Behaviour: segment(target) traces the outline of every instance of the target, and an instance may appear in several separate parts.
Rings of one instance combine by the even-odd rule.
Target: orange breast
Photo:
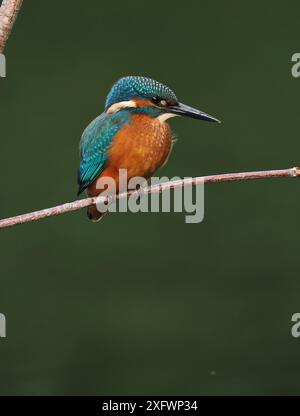
[[[158,119],[150,117],[146,115],[133,115],[133,121],[116,134],[108,154],[108,159],[107,168],[101,173],[100,178],[106,176],[114,178],[118,186],[118,179],[119,169],[127,169],[127,174],[128,180],[133,177],[140,176],[146,179],[150,178],[160,166],[164,164],[168,157],[172,146],[172,135],[170,126],[165,122],[161,123]],[[99,192],[96,180],[89,189],[89,195],[97,195]]]
[[[158,119],[150,117],[146,115],[134,115],[132,123],[129,124],[117,134],[109,153],[109,165],[117,169],[122,168],[128,170],[128,177],[141,176],[148,178],[165,162],[170,152],[172,140],[171,130],[169,125],[165,122],[161,123]]]

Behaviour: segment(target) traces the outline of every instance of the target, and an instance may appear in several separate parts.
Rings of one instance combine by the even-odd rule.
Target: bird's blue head
[[[110,113],[129,108],[140,110],[147,110],[146,113],[155,117],[162,116],[166,118],[177,115],[187,116],[208,121],[219,122],[217,119],[201,111],[188,106],[179,102],[174,92],[168,87],[159,82],[146,77],[136,76],[128,76],[120,79],[114,84],[107,97],[105,105],[105,112]]]

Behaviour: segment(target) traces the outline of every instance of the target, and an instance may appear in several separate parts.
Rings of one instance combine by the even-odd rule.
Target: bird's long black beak
[[[221,123],[221,121],[214,117],[204,112],[191,107],[186,105],[182,103],[178,103],[174,105],[168,105],[165,109],[166,112],[189,117],[206,121],[213,122]]]

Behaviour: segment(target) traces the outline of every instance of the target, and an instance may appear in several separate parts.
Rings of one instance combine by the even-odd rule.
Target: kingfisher
[[[80,163],[78,173],[79,196],[85,190],[90,197],[98,196],[103,190],[99,180],[105,177],[111,178],[115,181],[117,193],[120,185],[119,174],[119,169],[126,169],[128,182],[133,177],[140,177],[148,179],[167,161],[172,148],[172,132],[168,121],[171,117],[180,116],[186,116],[196,119],[220,123],[218,119],[206,113],[179,102],[174,92],[164,84],[149,78],[141,76],[127,76],[118,80],[112,87],[106,99],[104,112],[93,120],[85,129],[80,140]],[[95,204],[88,208],[88,218],[95,222],[99,221],[105,213],[98,211]]]

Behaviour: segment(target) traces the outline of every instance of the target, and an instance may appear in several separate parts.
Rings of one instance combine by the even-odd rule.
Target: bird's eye
[[[166,106],[167,104],[166,100],[165,100],[160,97],[153,97],[152,100],[152,102],[156,105],[162,106]]]
[[[157,105],[159,105],[161,100],[161,98],[159,97],[153,97],[152,100],[153,103]]]

